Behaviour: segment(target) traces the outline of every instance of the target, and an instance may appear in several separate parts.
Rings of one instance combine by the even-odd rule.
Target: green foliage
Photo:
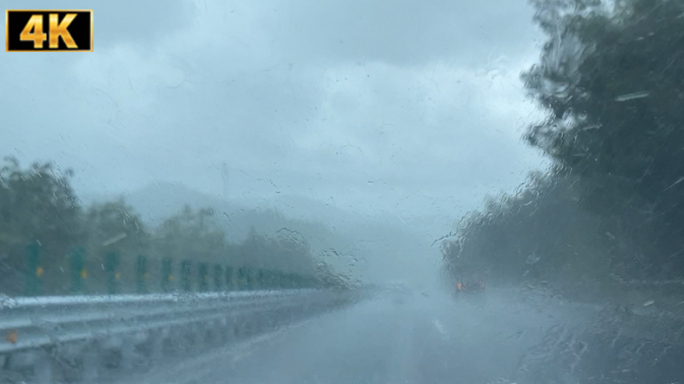
[[[329,264],[321,261],[317,265],[315,276],[316,284],[317,286],[337,289],[349,289],[354,288],[355,284],[350,277],[344,274],[335,272]]]
[[[617,274],[625,278],[658,279],[681,277],[684,272],[684,182],[684,111],[681,107],[684,96],[684,17],[684,3],[664,0],[628,0],[611,3],[588,1],[539,0],[533,2],[537,10],[535,19],[548,36],[539,63],[524,74],[523,79],[530,93],[549,114],[546,120],[529,128],[525,138],[529,144],[540,149],[554,161],[549,175],[534,177],[524,191],[489,206],[484,212],[470,215],[462,222],[456,238],[444,243],[445,265],[453,275],[468,269],[492,271],[503,278],[534,281],[590,278],[601,280]]]
[[[464,218],[456,234],[441,245],[445,266],[450,275],[460,280],[476,277],[482,279],[511,283],[527,283],[552,282],[557,286],[562,285],[567,286],[583,280],[594,280],[606,277],[611,270],[616,270],[607,256],[614,241],[606,234],[603,221],[595,214],[578,209],[577,200],[579,195],[576,178],[562,178],[533,174],[525,188],[512,196],[504,196],[498,201],[490,199],[484,212],[472,212]]]
[[[34,163],[27,169],[21,169],[16,159],[8,156],[0,170],[0,249],[14,256],[17,251],[22,251],[30,241],[39,240],[44,248],[64,250],[64,246],[76,240],[80,236],[79,206],[70,185],[71,171],[60,172],[50,163]],[[6,253],[3,257],[9,257]]]
[[[314,272],[315,266],[309,244],[300,234],[284,229],[279,230],[275,238],[270,238],[264,235],[258,233],[252,228],[243,242],[236,245],[233,249],[234,260],[240,264],[261,268],[265,267],[272,268],[285,272],[310,273]]]
[[[214,211],[206,208],[193,211],[191,207],[186,205],[181,212],[167,219],[157,228],[154,242],[155,246],[162,255],[205,261],[220,261],[226,258],[226,245],[225,234],[214,219]]]
[[[551,115],[547,121],[531,128],[526,137],[531,144],[540,148],[553,158],[560,173],[579,176],[582,207],[606,217],[621,237],[629,238],[638,233],[649,233],[648,243],[639,245],[645,255],[641,268],[651,265],[667,266],[678,275],[684,270],[684,259],[669,257],[684,247],[681,234],[684,229],[684,184],[680,184],[684,176],[684,111],[681,106],[684,95],[684,68],[681,64],[684,54],[684,17],[684,4],[676,1],[650,0],[631,0],[617,3],[613,12],[576,13],[557,20],[555,27],[561,38],[551,39],[544,49],[541,66],[536,66],[525,75],[528,87],[542,105],[549,109]],[[550,65],[554,63],[572,61],[567,52],[580,52],[576,66]],[[551,81],[556,87],[549,87]]]
[[[187,206],[151,231],[146,228],[139,214],[122,199],[93,204],[83,211],[70,186],[71,171],[57,172],[51,163],[37,163],[23,170],[15,159],[8,157],[0,171],[0,293],[15,295],[25,294],[110,293],[128,293],[161,290],[167,292],[174,290],[206,291],[224,288],[230,289],[286,288],[325,286],[340,286],[340,281],[329,267],[322,278],[316,279],[318,271],[308,242],[297,232],[282,228],[273,239],[251,230],[243,242],[228,243],[223,229],[217,222],[212,209],[204,208],[195,210]]]
[[[7,291],[22,292],[20,287],[24,272],[24,257],[26,245],[35,241],[40,243],[41,260],[44,268],[55,267],[63,262],[72,244],[82,238],[79,205],[70,185],[71,170],[61,172],[51,163],[35,163],[25,169],[21,168],[17,160],[11,157],[6,157],[0,168],[0,281]]]
[[[150,237],[139,215],[121,198],[115,201],[94,204],[88,208],[84,218],[84,223],[88,237],[88,249],[90,253],[103,254],[107,251],[114,251],[118,253],[137,253],[146,251],[149,247]]]

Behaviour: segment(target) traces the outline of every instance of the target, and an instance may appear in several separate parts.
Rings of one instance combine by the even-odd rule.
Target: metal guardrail
[[[118,365],[120,369],[130,368],[134,361],[142,359],[157,360],[174,350],[199,350],[213,346],[227,345],[232,341],[274,328],[279,325],[332,308],[348,301],[352,295],[348,292],[309,289],[229,292],[223,293],[47,297],[0,299],[0,377],[21,371],[33,371],[28,375],[34,382],[53,383],[59,365],[56,360],[75,360],[76,372],[70,379],[62,372],[57,375],[60,381],[72,381],[91,382],[102,369],[101,354],[106,350],[116,350],[120,357]],[[149,351],[140,355],[138,349]]]

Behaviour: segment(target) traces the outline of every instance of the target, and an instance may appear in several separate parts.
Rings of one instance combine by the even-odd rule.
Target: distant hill
[[[127,203],[135,208],[145,222],[153,228],[166,218],[180,211],[186,204],[194,208],[214,208],[218,222],[225,230],[230,241],[242,241],[252,228],[263,235],[276,236],[284,234],[302,236],[311,246],[314,256],[324,260],[337,270],[364,280],[383,280],[391,278],[407,278],[406,274],[425,275],[426,262],[423,258],[428,250],[429,242],[420,238],[416,231],[400,221],[389,217],[373,217],[343,210],[333,205],[301,196],[280,196],[271,200],[255,199],[251,201],[246,199],[227,201],[219,197],[199,192],[180,184],[156,183],[123,195]],[[107,196],[90,200],[106,200]]]

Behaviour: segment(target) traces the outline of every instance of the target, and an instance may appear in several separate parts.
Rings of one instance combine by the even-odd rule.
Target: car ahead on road
[[[486,282],[479,280],[471,280],[464,282],[457,282],[455,285],[455,294],[470,293],[478,293],[484,291],[486,287]]]

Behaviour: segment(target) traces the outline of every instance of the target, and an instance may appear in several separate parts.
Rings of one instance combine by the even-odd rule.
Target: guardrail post
[[[118,271],[119,263],[119,259],[117,253],[109,251],[105,255],[105,271],[107,275],[107,287],[108,293],[112,295],[117,293],[118,283],[119,278],[120,280],[120,272]]]
[[[164,343],[165,333],[163,329],[157,329],[150,332],[151,344],[151,358],[154,364],[160,363],[163,359],[164,355]]]
[[[199,292],[208,292],[209,290],[208,270],[208,266],[207,263],[199,263],[198,266],[198,272],[199,286],[198,288]]]
[[[223,317],[218,323],[219,328],[217,330],[219,333],[220,344],[222,345],[226,345],[229,343],[230,339],[230,334],[231,330],[230,323],[227,318]]]
[[[142,294],[147,293],[146,281],[149,276],[147,269],[147,258],[143,255],[138,255],[137,259],[136,268],[136,287],[137,293]]]
[[[100,352],[98,343],[96,340],[86,341],[86,345],[82,353],[83,357],[82,362],[80,382],[84,383],[93,383],[99,375],[100,365]]]
[[[36,351],[34,366],[34,370],[35,382],[38,384],[53,384],[53,362],[49,350],[42,348]]]
[[[128,372],[132,370],[133,366],[133,362],[135,358],[135,349],[136,339],[134,335],[127,335],[122,337],[121,344],[121,367],[124,371]]]
[[[220,264],[216,264],[215,266],[214,264],[214,290],[218,292],[223,290],[224,288],[223,282],[224,278],[224,275],[223,268]]]
[[[185,349],[184,352],[187,353],[197,352],[201,350],[201,346],[203,345],[203,340],[202,327],[197,322],[193,322],[185,327],[186,337]]]
[[[78,246],[73,248],[70,255],[70,270],[72,283],[71,288],[71,294],[83,294],[85,291],[85,280],[87,276],[87,272],[85,268],[85,248]]]
[[[186,260],[181,263],[181,277],[182,287],[183,291],[188,292],[192,292],[192,283],[191,278],[192,266],[191,262]]]
[[[170,258],[162,258],[161,275],[161,288],[162,292],[170,292],[172,289],[173,282],[175,278],[173,274],[172,261]]]
[[[36,240],[28,244],[26,248],[25,266],[26,286],[26,296],[37,296],[42,294],[42,281],[43,269],[41,265],[41,254],[40,256],[41,244]]]

